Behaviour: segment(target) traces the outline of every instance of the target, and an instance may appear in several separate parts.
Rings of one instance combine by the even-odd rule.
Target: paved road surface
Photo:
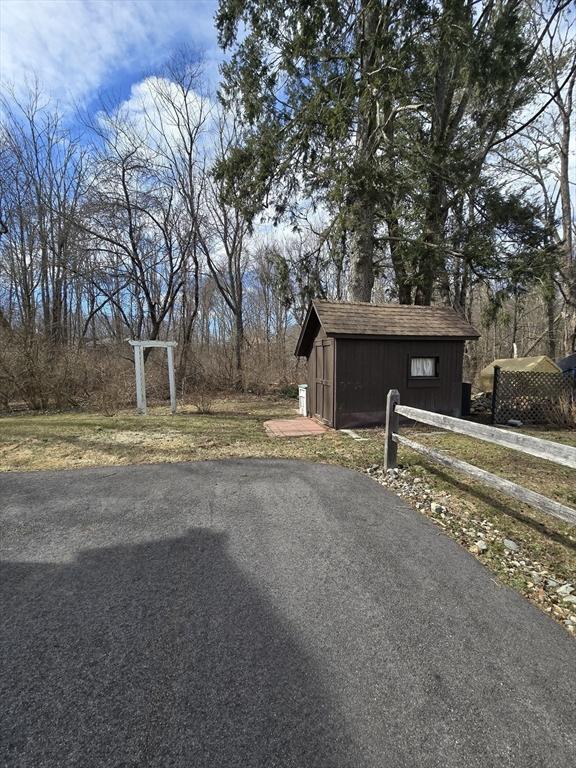
[[[562,629],[513,592],[498,585],[487,570],[428,521],[368,478],[343,469],[297,462],[257,460],[0,475],[0,766],[108,768],[151,766],[162,768],[383,768],[507,766],[565,768],[576,763],[576,644]]]

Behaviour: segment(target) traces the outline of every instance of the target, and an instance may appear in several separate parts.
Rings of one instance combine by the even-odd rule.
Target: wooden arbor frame
[[[136,387],[137,409],[139,414],[146,415],[147,410],[144,359],[144,349],[148,347],[156,347],[165,348],[167,353],[169,385],[170,393],[170,407],[173,414],[176,412],[176,395],[173,348],[178,344],[174,341],[159,341],[143,340],[141,341],[129,340],[129,344],[134,348]]]

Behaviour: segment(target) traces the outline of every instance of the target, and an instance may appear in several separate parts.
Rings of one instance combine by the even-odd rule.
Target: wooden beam
[[[390,390],[387,395],[386,418],[386,431],[385,448],[384,465],[386,470],[395,468],[397,463],[397,446],[393,439],[399,428],[399,421],[397,409],[397,405],[400,401],[400,396],[398,390]]]
[[[563,505],[548,498],[538,493],[525,488],[513,482],[500,477],[460,460],[415,442],[398,434],[394,434],[393,438],[395,442],[419,453],[450,468],[464,473],[490,486],[500,492],[519,501],[541,510],[571,525],[576,525],[576,510]]]
[[[136,387],[137,409],[140,414],[145,415],[147,410],[146,403],[145,378],[144,369],[144,361],[143,350],[141,346],[134,346],[135,370]]]
[[[396,408],[397,413],[405,417],[431,426],[435,426],[446,430],[492,443],[515,450],[565,466],[576,469],[576,448],[570,446],[499,428],[476,423],[399,404]]]
[[[177,341],[164,341],[142,340],[128,340],[130,345],[134,347],[173,347],[177,346]]]
[[[142,403],[142,414],[146,416],[147,410],[146,383],[145,380],[145,364],[144,351],[143,347],[138,347],[138,349],[140,360],[140,373],[141,381]]]
[[[166,352],[167,350],[168,373],[169,381],[170,401],[172,414],[176,413],[177,404],[176,399],[175,372],[174,374],[174,363],[173,346],[167,346]]]

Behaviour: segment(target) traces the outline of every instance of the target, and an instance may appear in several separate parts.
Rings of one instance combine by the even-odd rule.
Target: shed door
[[[334,347],[332,339],[325,339],[315,343],[315,390],[316,396],[315,411],[315,415],[327,424],[332,425],[333,415],[333,383],[334,361]]]

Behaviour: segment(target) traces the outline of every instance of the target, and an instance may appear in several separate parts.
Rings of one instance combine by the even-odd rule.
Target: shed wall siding
[[[335,428],[379,425],[384,423],[386,398],[389,389],[399,389],[402,404],[460,417],[461,403],[463,354],[464,346],[463,341],[427,341],[348,339],[338,338],[336,342],[337,368],[335,415]],[[409,380],[409,360],[410,356],[439,357],[439,376],[435,382],[417,382]]]
[[[313,417],[316,413],[316,350],[315,343],[320,340],[326,339],[327,336],[323,328],[319,325],[317,332],[314,337],[310,354],[308,358],[307,367],[307,380],[308,388],[307,392],[308,398],[308,416]]]

